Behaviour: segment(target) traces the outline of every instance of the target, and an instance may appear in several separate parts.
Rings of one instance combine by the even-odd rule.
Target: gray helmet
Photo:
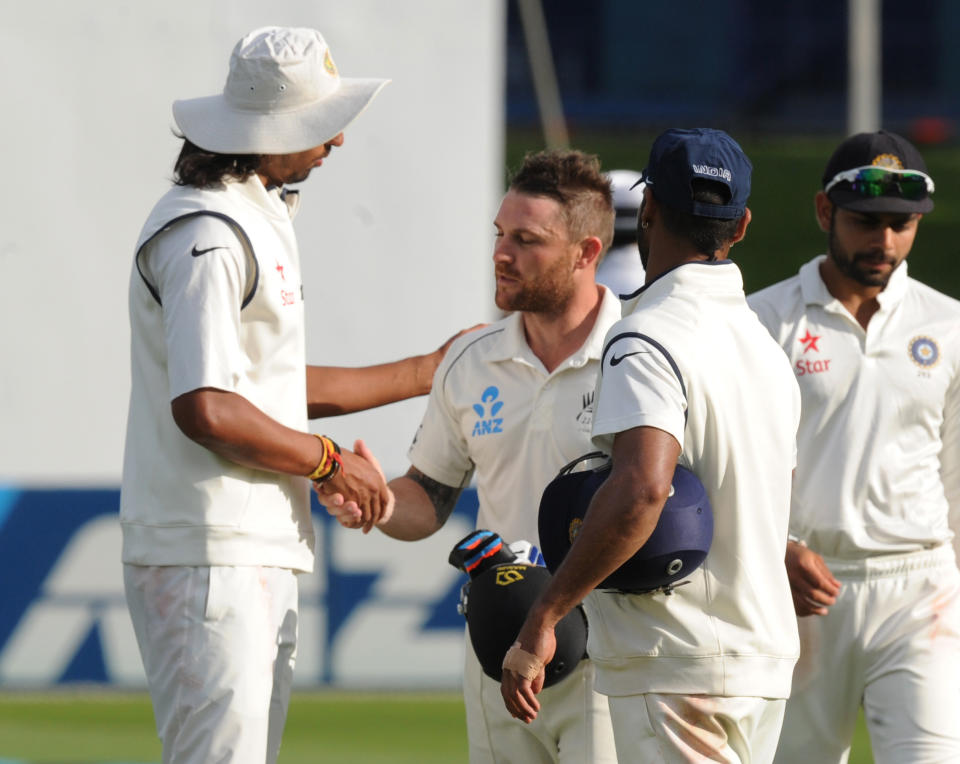
[[[641,180],[641,173],[630,170],[612,170],[604,173],[610,181],[615,213],[615,223],[614,228],[617,239],[623,235],[636,237],[637,217],[643,198],[644,185]]]

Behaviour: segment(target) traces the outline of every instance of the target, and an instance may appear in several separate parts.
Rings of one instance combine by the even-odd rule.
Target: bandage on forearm
[[[502,665],[503,669],[513,671],[529,681],[531,681],[537,677],[544,668],[544,663],[537,656],[522,649],[519,642],[515,642],[508,650],[505,655]]]

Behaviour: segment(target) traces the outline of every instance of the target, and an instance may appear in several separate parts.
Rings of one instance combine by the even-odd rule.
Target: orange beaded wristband
[[[308,475],[309,479],[317,483],[321,483],[334,477],[342,468],[342,460],[340,448],[334,441],[326,436],[315,434],[323,445],[323,456],[314,471]]]

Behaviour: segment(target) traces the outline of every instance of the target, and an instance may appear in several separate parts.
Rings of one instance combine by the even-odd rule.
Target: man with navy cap
[[[851,136],[840,144],[827,163],[814,203],[817,222],[827,236],[827,251],[801,267],[799,274],[752,295],[749,303],[788,356],[801,389],[802,409],[786,562],[802,639],[777,762],[845,762],[860,707],[864,709],[876,762],[960,762],[960,732],[955,722],[960,678],[960,579],[951,543],[960,507],[960,303],[908,277],[906,261],[923,216],[933,210],[934,183],[918,150],[901,136],[883,130]]]
[[[300,261],[292,219],[299,195],[284,186],[302,181],[344,142],[343,130],[365,109],[386,80],[341,78],[324,38],[315,30],[270,27],[253,31],[235,45],[223,94],[174,102],[174,116],[184,138],[172,187],[154,207],[140,235],[130,285],[132,383],[121,495],[122,554],[127,600],[144,664],[165,762],[275,762],[290,696],[297,632],[297,573],[312,571],[314,537],[309,505],[310,479],[351,494],[367,528],[389,516],[392,498],[382,478],[367,461],[308,431],[306,419],[364,408],[427,392],[443,351],[366,369],[306,367]]]
[[[730,248],[744,237],[749,221],[750,163],[736,142],[721,130],[668,130],[656,138],[644,174],[645,196],[640,215],[640,248],[647,279],[631,313],[608,331],[602,355],[592,431],[594,444],[612,455],[612,473],[595,494],[575,542],[532,611],[504,662],[503,697],[510,712],[525,721],[536,718],[543,666],[554,650],[553,625],[582,599],[589,619],[588,653],[596,666],[596,688],[608,696],[620,761],[769,761],[773,758],[799,647],[783,560],[785,549],[796,429],[800,412],[798,387],[784,355],[746,304],[739,268],[728,259]],[[671,593],[630,594],[594,588],[641,547],[656,526],[678,462],[693,471],[702,481],[714,510],[714,540],[703,564]]]

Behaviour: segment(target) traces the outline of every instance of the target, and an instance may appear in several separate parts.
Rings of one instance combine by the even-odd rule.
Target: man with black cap
[[[750,163],[736,142],[721,130],[669,130],[657,137],[643,175],[647,186],[640,216],[640,249],[647,278],[632,312],[608,331],[601,360],[592,442],[612,456],[612,473],[597,490],[575,540],[545,593],[539,598],[504,662],[503,697],[510,712],[525,721],[536,718],[543,666],[554,651],[554,624],[582,599],[589,619],[588,652],[596,666],[598,690],[608,695],[620,761],[771,761],[799,648],[783,557],[785,551],[795,436],[800,410],[798,387],[784,355],[747,306],[739,268],[728,259],[730,248],[744,237],[749,221]],[[714,511],[714,538],[703,564],[670,593],[631,594],[594,588],[642,547],[657,524],[678,462],[700,477]]]
[[[315,30],[270,27],[252,31],[235,46],[223,95],[174,102],[174,117],[185,138],[175,168],[175,184],[154,207],[139,238],[130,285],[132,383],[121,495],[122,556],[127,599],[146,674],[165,762],[275,762],[290,695],[297,631],[297,573],[312,570],[314,537],[309,505],[309,480],[324,481],[354,498],[367,527],[390,516],[391,497],[382,477],[366,461],[307,430],[307,418],[360,409],[427,392],[441,352],[365,369],[306,367],[300,261],[292,220],[298,194],[283,187],[303,180],[343,143],[343,131],[367,106],[386,80],[340,78],[324,38]]]
[[[827,251],[801,267],[798,275],[751,295],[750,304],[789,358],[803,395],[786,561],[801,637],[801,649],[777,758],[779,762],[838,762],[846,760],[860,705],[864,709],[876,762],[960,762],[960,730],[955,722],[960,679],[960,583],[948,520],[960,510],[960,303],[908,277],[906,262],[922,217],[933,209],[934,184],[917,149],[901,136],[883,130],[851,136],[840,144],[828,162],[814,202],[817,221],[827,236]]]

